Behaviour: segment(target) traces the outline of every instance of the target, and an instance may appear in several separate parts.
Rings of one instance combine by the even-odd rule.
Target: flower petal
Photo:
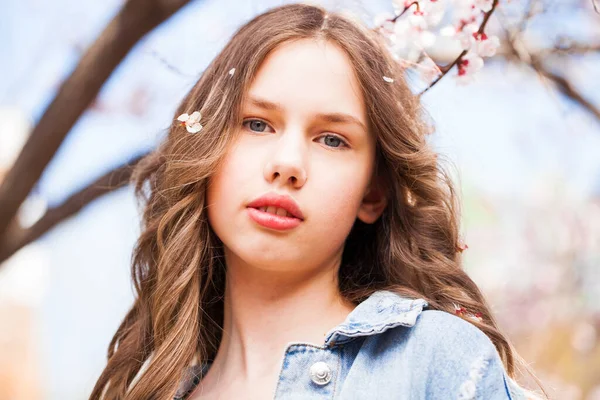
[[[201,117],[201,113],[198,111],[194,111],[189,117],[189,118],[186,123],[189,124],[194,124],[200,121]]]
[[[395,81],[391,78],[386,76],[383,76],[383,78],[386,82],[390,82],[391,83]]]
[[[186,125],[186,128],[189,133],[195,133],[199,132],[202,128],[203,126],[199,123],[197,122],[190,125]]]
[[[233,75],[235,71],[235,68],[232,68],[231,70],[230,68],[229,75]]]
[[[189,115],[186,113],[182,114],[177,118],[178,121],[185,122],[189,119]]]

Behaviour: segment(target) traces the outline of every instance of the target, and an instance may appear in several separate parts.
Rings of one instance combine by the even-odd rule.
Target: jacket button
[[[317,362],[311,366],[310,371],[311,378],[313,382],[319,385],[325,385],[330,382],[332,375],[330,367],[324,362]]]

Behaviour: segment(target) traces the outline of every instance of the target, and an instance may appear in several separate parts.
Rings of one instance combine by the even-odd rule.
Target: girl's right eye
[[[267,123],[261,120],[257,119],[247,119],[249,120],[245,120],[242,124],[244,126],[248,126],[248,130],[249,129],[253,132],[261,133],[264,132],[264,129],[269,126]]]

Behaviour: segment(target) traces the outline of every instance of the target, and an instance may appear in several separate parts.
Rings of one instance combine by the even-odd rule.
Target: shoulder
[[[397,349],[411,359],[410,364],[417,367],[412,373],[416,379],[424,381],[424,389],[427,393],[427,398],[442,398],[451,394],[453,398],[464,399],[525,399],[524,393],[508,376],[495,345],[485,333],[474,325],[459,317],[443,311],[425,309],[420,313],[413,326],[407,329],[393,330],[391,336],[401,335],[403,340],[391,341],[391,343],[404,343]]]
[[[463,319],[457,316],[444,311],[426,309],[421,312],[415,324],[411,329],[411,335],[423,340],[427,340],[437,352],[455,352],[457,349],[467,353],[474,353],[495,348],[490,338],[481,330],[474,325]]]

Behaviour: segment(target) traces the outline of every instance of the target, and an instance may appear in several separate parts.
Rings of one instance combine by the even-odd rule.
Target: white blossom
[[[185,125],[188,132],[193,134],[198,132],[204,127],[200,124],[201,114],[198,110],[189,115],[186,113],[180,115],[177,119],[179,121],[184,125]]]
[[[500,45],[499,37],[493,36],[488,37],[485,33],[478,33],[478,26],[475,24],[468,24],[464,26],[462,31],[456,36],[460,42],[462,50],[470,50],[475,52],[481,57],[490,57],[495,55],[497,49]]]
[[[477,41],[477,47],[475,51],[482,57],[491,57],[495,55],[497,49],[499,48],[500,44],[499,38],[496,36],[492,36],[485,39]]]
[[[392,53],[399,55],[407,59],[411,62],[415,62],[419,57],[424,49],[430,49],[435,43],[437,38],[434,33],[421,27],[426,25],[425,20],[419,16],[412,19],[398,19],[394,28],[394,34],[391,39],[391,49]]]
[[[456,35],[459,40],[461,45],[462,50],[470,50],[474,44],[475,44],[476,40],[474,36],[478,29],[478,25],[473,23],[464,26],[462,30]]]
[[[476,7],[474,7],[473,0],[454,0],[454,4],[453,11],[453,20],[460,23],[460,22],[469,23],[474,21],[480,14],[480,10]]]
[[[456,35],[456,28],[452,25],[448,25],[440,29],[440,35],[446,37],[451,37]]]
[[[458,64],[458,75],[456,76],[457,82],[462,85],[470,83],[474,80],[474,75],[482,68],[484,64],[483,59],[473,52],[468,52],[462,59]]]
[[[439,0],[435,1],[427,1],[421,4],[421,10],[428,26],[431,27],[435,27],[439,25],[443,18],[445,14],[447,6],[444,1]]]
[[[439,68],[435,63],[430,57],[426,57],[422,62],[418,64],[419,74],[422,80],[428,83],[430,83],[442,73]]]
[[[402,63],[416,68],[423,79],[431,82],[442,73],[439,68],[427,55],[431,48],[436,44],[438,37],[447,37],[458,41],[462,50],[468,52],[457,65],[458,71],[457,81],[462,84],[472,81],[475,73],[483,67],[483,57],[489,57],[494,56],[501,42],[497,36],[488,36],[483,32],[479,32],[485,13],[489,13],[493,8],[495,0],[392,0],[394,15],[388,12],[377,14],[373,21],[386,41],[393,58]],[[444,20],[444,26],[439,26]],[[445,16],[450,13],[449,17]]]
[[[374,20],[373,21],[375,26],[384,31],[384,33],[388,35],[393,34],[394,30],[394,22],[390,22],[394,17],[394,15],[388,12],[383,12],[374,16]]]

